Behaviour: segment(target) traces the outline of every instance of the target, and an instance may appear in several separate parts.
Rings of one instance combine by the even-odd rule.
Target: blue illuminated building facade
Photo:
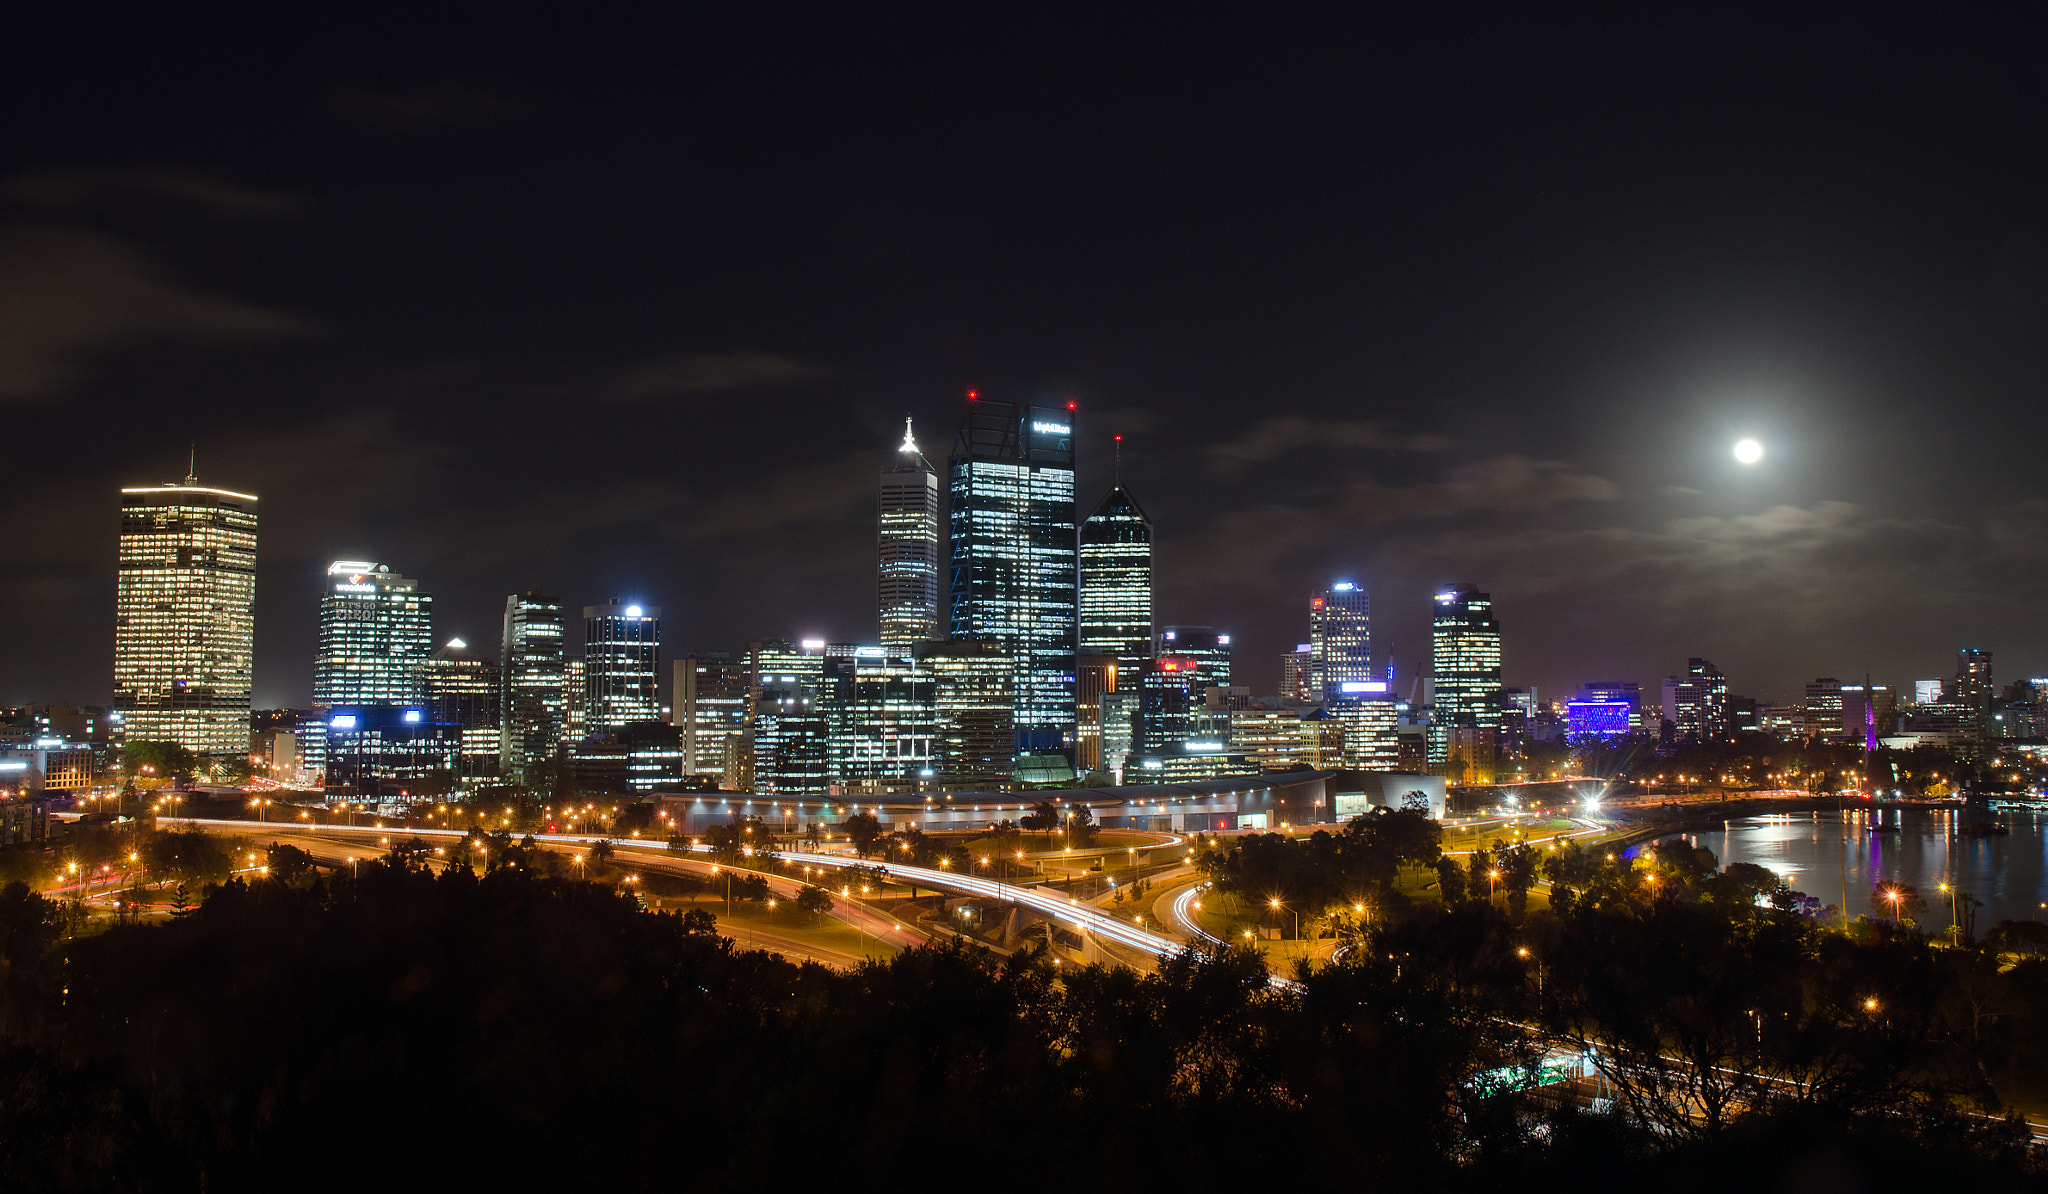
[[[437,720],[430,709],[422,705],[363,704],[330,706],[321,712],[326,752],[326,792],[332,798],[419,802],[433,799],[433,794],[450,790],[460,776],[464,729],[459,722]]]
[[[998,643],[1009,661],[1014,683],[1015,731],[1019,750],[1050,753],[1071,749],[1076,730],[1077,540],[1074,493],[1073,404],[1057,407],[989,401],[970,394],[966,416],[950,460],[950,638]]]

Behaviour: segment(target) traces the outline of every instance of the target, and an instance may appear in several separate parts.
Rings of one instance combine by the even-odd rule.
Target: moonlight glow
[[[1764,454],[1764,448],[1760,442],[1751,438],[1744,438],[1735,444],[1733,450],[1734,457],[1737,461],[1746,465],[1754,464],[1760,461]]]

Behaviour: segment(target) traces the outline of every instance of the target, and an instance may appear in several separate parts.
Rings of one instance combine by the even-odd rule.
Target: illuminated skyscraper
[[[1077,735],[1074,765],[1078,772],[1113,769],[1121,760],[1107,761],[1103,751],[1104,728],[1102,719],[1105,695],[1114,694],[1121,679],[1119,661],[1114,655],[1077,654]]]
[[[1301,701],[1311,700],[1310,667],[1311,645],[1305,643],[1282,655],[1280,694],[1283,698]]]
[[[460,727],[461,741],[459,776],[464,781],[499,775],[502,743],[502,707],[503,689],[501,667],[496,661],[478,655],[457,637],[432,654],[422,667],[426,719],[440,723],[454,723]]]
[[[1231,634],[1217,632],[1207,626],[1171,626],[1160,630],[1155,642],[1154,659],[1174,655],[1192,659],[1199,663],[1200,682],[1194,694],[1199,702],[1205,688],[1218,686],[1227,687],[1233,683]]]
[[[950,638],[997,643],[1011,662],[1017,747],[1042,753],[1067,749],[1075,732],[1075,658],[1077,626],[1077,533],[1074,516],[1073,403],[1063,409],[980,400],[972,395],[950,464]]]
[[[1133,683],[1143,665],[1153,657],[1152,525],[1128,491],[1119,485],[1110,490],[1079,530],[1079,650],[1084,654],[1114,656],[1120,679]]]
[[[1991,651],[1975,648],[1959,649],[1955,683],[1947,698],[1950,703],[1960,706],[1970,725],[1980,733],[1989,727],[1990,704],[1995,693],[1992,668],[1993,659]]]
[[[1349,581],[1339,581],[1311,597],[1308,689],[1313,700],[1329,700],[1345,683],[1371,681],[1370,608],[1366,589]]]
[[[604,604],[584,607],[585,635],[583,736],[617,731],[635,723],[660,719],[658,684],[661,608],[630,603],[615,598]]]
[[[743,736],[747,727],[749,670],[747,662],[723,651],[694,653],[673,664],[672,719],[681,734],[684,775],[726,775],[730,759],[727,744]]]
[[[202,757],[244,756],[250,748],[250,699],[253,671],[253,605],[256,555],[257,497],[199,485],[192,474],[183,483],[123,489],[117,572],[114,705],[130,741],[173,741]]]
[[[423,700],[422,666],[433,650],[432,596],[418,591],[417,581],[392,573],[388,566],[364,561],[336,561],[328,567],[314,675],[314,707],[416,704]]]
[[[365,711],[387,706],[417,705],[423,700],[423,666],[433,649],[432,596],[418,592],[417,581],[392,573],[388,566],[364,561],[335,561],[328,567],[322,603],[313,692],[314,718],[309,742],[302,744],[307,769],[321,769],[327,765],[326,730],[333,728],[321,714],[338,706],[356,710],[357,725],[369,725]]]
[[[1446,760],[1454,729],[1461,731],[1461,739],[1497,749],[1501,720],[1501,643],[1498,623],[1492,619],[1490,595],[1465,584],[1442,591],[1436,596],[1432,630],[1432,666],[1434,682],[1434,702],[1428,737],[1430,767],[1440,768]]]
[[[563,736],[564,708],[564,630],[560,600],[537,592],[507,596],[503,622],[502,653],[504,692],[500,755],[501,774],[529,784],[537,778],[536,767],[554,758]]]
[[[917,656],[919,663],[929,668],[936,682],[936,780],[948,788],[1000,790],[1013,786],[1017,739],[1012,686],[1016,674],[1011,657],[998,642],[944,641],[921,645]]]
[[[1679,744],[1692,745],[1725,742],[1729,736],[1726,679],[1710,661],[1696,657],[1690,659],[1686,678],[1668,677],[1665,682],[1666,715],[1674,724],[1675,739]],[[1839,733],[1839,724],[1822,732]],[[1839,686],[1835,700],[1841,700]]]
[[[882,469],[880,479],[879,542],[879,599],[881,644],[891,656],[908,656],[916,642],[938,639],[942,635],[939,606],[939,481],[934,469],[918,449],[907,417],[905,437],[893,461]]]

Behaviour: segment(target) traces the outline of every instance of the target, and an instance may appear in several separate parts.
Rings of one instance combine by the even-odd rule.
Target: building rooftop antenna
[[[188,486],[196,486],[197,482],[196,475],[196,441],[189,444],[188,473],[184,483]]]
[[[1123,440],[1123,436],[1119,434],[1114,437],[1114,460],[1113,473],[1114,483],[1117,487],[1121,487],[1121,447]]]
[[[914,441],[912,430],[912,417],[906,413],[905,429],[905,438],[900,448],[901,452],[916,453],[918,449]]]

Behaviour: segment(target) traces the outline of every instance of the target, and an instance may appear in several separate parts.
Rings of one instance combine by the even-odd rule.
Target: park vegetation
[[[490,833],[437,871],[424,848],[329,872],[289,845],[268,852],[264,869],[214,884],[185,916],[78,934],[60,904],[16,883],[0,890],[0,1158],[10,1189],[234,1190],[460,1182],[464,1188],[783,1190],[797,1187],[1227,1189],[1288,1182],[1451,1191],[1696,1183],[1690,1175],[1809,1177],[1838,1188],[1935,1182],[1974,1189],[2033,1188],[2023,1129],[2004,1119],[2000,1090],[2048,1063],[2048,960],[2038,935],[2001,925],[1990,944],[1941,949],[1908,927],[1869,922],[1860,938],[1830,932],[1693,855],[1630,868],[1588,863],[1572,898],[1517,917],[1501,898],[1384,901],[1341,960],[1275,984],[1254,952],[1182,953],[1151,974],[957,946],[914,951],[844,973],[735,948],[703,910],[651,914],[625,889],[550,870],[545,851]],[[1396,820],[1297,844],[1302,861],[1255,838],[1226,872],[1236,882],[1322,883],[1341,897],[1431,871],[1427,834]],[[1562,1051],[1598,1053],[1603,1106],[1553,1100],[1532,1079]],[[203,865],[173,840],[174,866]]]

